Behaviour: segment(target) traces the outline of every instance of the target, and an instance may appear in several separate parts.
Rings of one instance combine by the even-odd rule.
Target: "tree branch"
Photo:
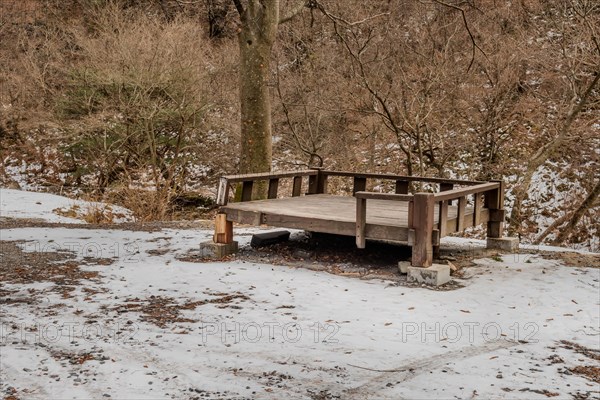
[[[456,10],[460,12],[462,17],[463,23],[468,34],[472,44],[471,59],[468,67],[466,72],[469,72],[473,65],[475,60],[476,50],[479,50],[486,58],[487,56],[486,54],[476,42],[467,20],[465,10],[458,6],[451,4],[445,2],[441,0],[432,0],[436,3],[452,9]]]
[[[240,16],[241,17],[243,17],[245,10],[240,0],[233,0],[234,5]]]
[[[281,17],[278,22],[278,24],[282,24],[288,22],[301,12],[304,8],[309,6],[309,1],[311,0],[300,0],[286,15]]]

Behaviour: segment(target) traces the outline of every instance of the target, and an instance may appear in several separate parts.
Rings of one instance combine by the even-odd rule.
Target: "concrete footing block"
[[[426,268],[420,267],[408,267],[408,276],[407,278],[408,282],[422,283],[431,286],[440,286],[450,281],[450,268],[448,265],[434,264],[431,266]]]
[[[408,269],[411,265],[411,262],[409,261],[399,261],[398,264],[399,272],[402,274],[406,274],[408,273]]]
[[[234,254],[238,252],[238,242],[234,241],[228,244],[216,243],[210,241],[208,242],[204,242],[200,244],[200,256],[206,258],[221,259],[228,255]]]
[[[518,251],[519,247],[519,239],[516,237],[491,238],[490,238],[488,236],[486,246],[489,249],[493,249],[505,251],[510,252],[514,252]]]

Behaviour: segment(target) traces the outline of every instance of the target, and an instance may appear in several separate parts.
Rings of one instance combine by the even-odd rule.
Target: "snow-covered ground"
[[[62,196],[45,193],[25,191],[12,189],[0,188],[0,217],[21,218],[28,218],[41,220],[49,222],[64,223],[84,223],[85,216],[90,214],[99,212],[105,215],[104,217],[115,223],[132,221],[133,217],[131,211],[118,206],[67,198]]]
[[[378,280],[362,280],[299,268],[251,263],[238,258],[223,262],[183,261],[188,254],[213,235],[209,230],[164,230],[153,232],[112,229],[98,230],[52,227],[2,230],[2,277],[11,276],[18,264],[7,265],[8,245],[18,249],[17,264],[36,263],[48,255],[56,256],[44,268],[60,264],[59,254],[84,272],[80,280],[15,282],[1,279],[0,391],[2,395],[28,399],[103,398],[136,399],[228,398],[294,399],[439,398],[600,398],[599,384],[573,372],[582,367],[600,368],[600,316],[600,268],[575,268],[534,254],[514,254],[476,260],[459,281],[465,286],[456,290],[437,291]],[[254,230],[236,230],[241,245],[247,245]],[[451,238],[449,243],[477,248],[482,243]]]

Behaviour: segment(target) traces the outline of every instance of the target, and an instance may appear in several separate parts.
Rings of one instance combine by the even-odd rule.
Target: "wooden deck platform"
[[[214,243],[226,245],[233,242],[233,222],[254,225],[266,225],[356,237],[357,248],[365,248],[367,239],[407,244],[412,246],[412,266],[424,267],[431,265],[434,253],[439,249],[440,238],[452,232],[459,232],[469,227],[487,223],[488,238],[501,238],[504,216],[504,190],[502,181],[486,182],[439,178],[310,169],[310,170],[225,176],[220,179],[217,201],[220,208],[215,227]],[[353,179],[352,197],[327,194],[328,178],[333,176]],[[367,192],[368,180],[380,182],[392,180],[395,193]],[[282,195],[279,186],[280,179],[292,179],[290,198]],[[240,185],[240,202],[230,202],[232,184]],[[255,200],[256,188],[266,188],[266,200]],[[269,186],[253,185],[258,181],[266,181]]]
[[[227,219],[237,223],[253,225],[268,225],[317,232],[352,236],[356,236],[356,199],[352,197],[323,194],[316,194],[307,196],[261,200],[228,204],[220,209],[227,214]],[[409,244],[408,237],[409,228],[408,219],[409,201],[399,201],[372,200],[367,202],[365,235],[367,240],[380,240],[405,244]],[[447,227],[442,236],[457,231],[458,206],[448,206]],[[465,207],[464,222],[464,227],[473,226],[473,207]],[[439,225],[439,205],[435,204],[434,209],[434,225]],[[487,210],[482,210],[480,223],[487,222],[488,218]]]

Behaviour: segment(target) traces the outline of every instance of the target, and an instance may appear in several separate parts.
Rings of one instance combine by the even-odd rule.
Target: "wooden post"
[[[217,195],[217,200],[216,204],[220,206],[222,206],[227,205],[229,198],[229,184],[227,179],[222,177],[221,177],[219,181],[219,183]]]
[[[353,195],[360,191],[365,191],[366,189],[366,178],[362,177],[356,177],[356,175],[353,179]]]
[[[438,220],[438,227],[440,238],[446,235],[447,231],[448,209],[448,201],[441,201],[439,205],[439,208],[438,213],[439,211]]]
[[[317,180],[317,184],[316,193],[319,194],[326,194],[327,192],[328,175],[327,175],[321,170],[318,171]]]
[[[321,194],[326,193],[327,187],[327,180],[328,176],[319,168],[313,168],[317,170],[317,175],[309,175],[309,181],[308,194]]]
[[[489,219],[487,229],[487,237],[494,238],[500,238],[502,237],[504,221],[504,181],[494,181],[500,184],[499,188],[485,193],[485,203],[489,210]]]
[[[395,193],[398,194],[408,194],[409,190],[409,182],[407,181],[400,180],[396,180],[395,189]]]
[[[434,216],[434,194],[430,193],[418,193],[414,195],[414,210],[412,218],[412,222],[414,229],[414,243],[412,249],[412,266],[421,267],[428,267],[432,265],[433,259],[433,251],[432,236]]]
[[[440,183],[440,192],[449,191],[449,190],[453,190],[454,186],[452,183]],[[449,202],[448,200],[448,204],[451,206],[453,202],[450,200]]]
[[[242,195],[241,200],[242,202],[251,201],[252,197],[253,185],[254,181],[244,181],[242,184]]]
[[[466,210],[466,197],[464,196],[458,199],[457,220],[457,232],[462,232],[464,229],[464,222]]]
[[[481,218],[482,198],[481,193],[475,193],[474,196],[474,201],[473,222],[473,226],[478,226],[481,222]]]
[[[225,213],[220,213],[216,215],[215,222],[215,231],[213,239],[214,243],[229,244],[233,242],[233,223],[227,220]]]
[[[317,193],[318,179],[318,175],[310,175],[309,178],[308,185],[308,189],[307,194],[315,194]]]
[[[356,201],[356,244],[358,248],[363,249],[366,247],[366,239],[365,235],[366,221],[367,200],[363,198],[357,198]]]
[[[275,178],[269,180],[268,195],[268,199],[276,199],[277,197],[278,189],[279,179]]]
[[[295,176],[293,179],[293,184],[292,197],[297,197],[301,196],[302,184],[302,176]]]

